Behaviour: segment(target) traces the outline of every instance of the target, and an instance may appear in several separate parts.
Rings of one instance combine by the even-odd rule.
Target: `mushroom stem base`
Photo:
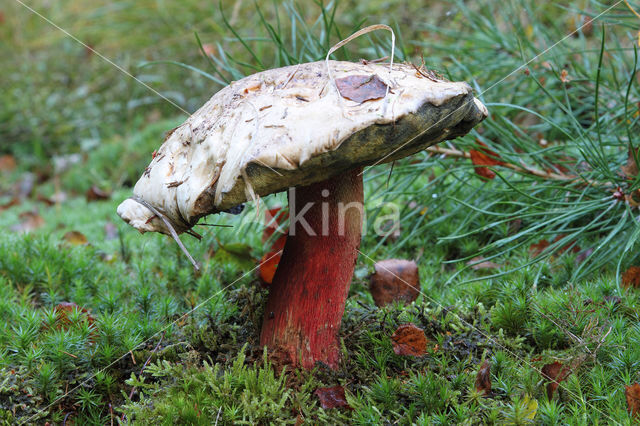
[[[361,170],[357,169],[309,186],[295,188],[289,191],[290,225],[289,233],[281,259],[269,290],[261,334],[261,345],[267,345],[271,354],[282,362],[310,369],[319,361],[335,369],[341,356],[338,335],[360,243],[363,215],[363,187]]]

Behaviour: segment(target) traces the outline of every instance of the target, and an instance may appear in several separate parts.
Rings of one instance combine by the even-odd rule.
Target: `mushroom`
[[[141,232],[154,231],[175,235],[189,231],[204,216],[223,211],[250,200],[289,188],[290,228],[284,251],[269,291],[260,338],[262,344],[285,361],[308,369],[321,362],[333,368],[338,366],[340,355],[338,333],[360,244],[363,215],[362,167],[396,160],[416,153],[435,143],[463,135],[487,116],[487,111],[467,83],[446,81],[406,64],[355,63],[336,61],[322,61],[269,70],[246,77],[222,89],[180,126],[171,131],[134,188],[134,196],[117,207],[119,216]]]

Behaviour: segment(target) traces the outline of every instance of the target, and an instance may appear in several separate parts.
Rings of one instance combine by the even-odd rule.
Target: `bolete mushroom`
[[[167,234],[187,232],[204,216],[226,210],[246,201],[289,188],[290,229],[281,260],[269,290],[261,333],[261,343],[290,363],[310,368],[320,361],[335,369],[339,361],[338,333],[361,239],[363,191],[362,170],[364,166],[393,161],[416,153],[435,143],[463,135],[487,116],[487,111],[466,83],[446,81],[408,64],[387,64],[322,61],[269,70],[249,76],[222,89],[180,126],[171,131],[134,188],[134,196],[118,206],[118,215],[142,232],[155,231]]]

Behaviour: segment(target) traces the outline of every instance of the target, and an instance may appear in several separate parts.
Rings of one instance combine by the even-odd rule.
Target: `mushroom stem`
[[[289,193],[290,229],[282,256],[269,291],[261,333],[261,344],[269,346],[270,353],[284,362],[310,369],[319,361],[333,368],[337,368],[340,356],[338,335],[352,276],[357,258],[360,243],[363,215],[363,183],[359,168],[309,186],[295,188]]]

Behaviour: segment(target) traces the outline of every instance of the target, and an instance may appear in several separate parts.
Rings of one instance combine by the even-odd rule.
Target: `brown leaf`
[[[62,239],[66,244],[71,245],[87,245],[88,241],[85,235],[78,231],[73,230],[65,233]]]
[[[94,201],[107,200],[109,199],[111,194],[105,191],[104,191],[95,185],[93,185],[88,189],[86,193],[86,197],[87,201]]]
[[[483,256],[479,256],[471,259],[467,262],[467,265],[471,265],[471,269],[475,270],[492,269],[497,269],[502,267],[503,265],[493,262],[484,260]]]
[[[477,141],[480,146],[478,150],[473,149],[469,151],[472,163],[476,166],[474,169],[479,176],[489,179],[493,179],[496,175],[493,171],[486,167],[481,166],[491,166],[504,165],[505,163],[500,160],[500,156],[496,153],[488,148],[484,143]]]
[[[548,248],[550,244],[545,238],[537,243],[535,243],[531,244],[529,248],[529,254],[531,258],[537,257],[539,255],[547,248]]]
[[[60,327],[66,329],[72,323],[68,317],[74,310],[83,313],[86,317],[90,325],[95,322],[95,318],[90,314],[88,310],[83,307],[79,306],[75,303],[71,302],[61,302],[54,308],[57,313],[57,320]]]
[[[640,288],[640,267],[636,266],[630,266],[624,273],[621,280],[623,287],[627,288],[631,287],[636,288]]]
[[[539,255],[552,244],[544,238],[537,243],[535,243],[530,245],[529,250],[529,255],[533,258]],[[556,253],[559,255],[564,253],[569,250],[573,253],[577,253],[581,250],[579,246],[576,245],[572,242],[570,242],[563,247],[557,249]],[[556,243],[567,236],[564,234],[560,234],[554,238],[553,243]]]
[[[638,174],[638,168],[631,148],[628,152],[627,161],[625,165],[621,166],[621,169],[625,177],[629,179],[634,179]]]
[[[20,199],[17,197],[13,197],[12,199],[5,203],[0,205],[0,212],[1,212],[8,209],[12,207],[20,204]]]
[[[632,385],[625,386],[625,395],[627,403],[628,411],[631,414],[635,417],[640,417],[640,383],[637,382]]]
[[[491,381],[491,377],[490,370],[491,366],[487,359],[481,366],[477,373],[475,384],[476,391],[485,395],[491,394],[491,387],[492,389]]]
[[[346,77],[336,79],[335,82],[341,96],[358,103],[362,103],[371,100],[381,99],[386,95],[388,86],[376,75],[351,75]]]
[[[8,155],[4,155],[0,156],[0,173],[9,173],[14,171],[16,167],[16,162],[15,158],[11,155],[6,154]]]
[[[400,325],[391,337],[394,351],[398,355],[411,356],[418,357],[426,354],[427,344],[427,340],[424,331],[420,328],[411,323]]]
[[[392,259],[388,259],[377,262],[374,266],[375,272],[370,279],[370,291],[377,307],[381,307],[397,301],[401,301],[408,304],[416,300],[420,291],[420,283],[417,264],[412,260]]]
[[[286,241],[287,234],[282,234],[273,242],[269,251],[264,255],[260,261],[259,273],[259,277],[264,286],[271,284],[281,257]],[[288,217],[288,213],[282,212],[281,206],[267,210],[265,213],[265,227],[262,238],[263,243],[269,241],[278,230],[279,226],[285,222]]]
[[[16,232],[30,232],[42,227],[45,223],[44,219],[40,216],[38,212],[34,210],[35,211],[27,211],[19,214],[19,218],[21,222],[10,227],[10,230]]]
[[[561,363],[557,361],[553,362],[554,363],[544,365],[541,372],[543,376],[546,380],[550,381],[547,386],[547,392],[548,400],[552,398],[554,393],[558,387],[561,382],[565,380],[571,373],[571,369],[565,366]]]
[[[202,49],[206,55],[213,56],[215,55],[216,51],[216,49],[214,45],[213,44],[205,43],[203,44],[202,45]]]
[[[329,409],[333,408],[344,407],[348,409],[352,409],[349,405],[346,399],[344,387],[340,386],[333,386],[335,387],[322,388],[318,388],[314,393],[318,398],[323,409]]]

